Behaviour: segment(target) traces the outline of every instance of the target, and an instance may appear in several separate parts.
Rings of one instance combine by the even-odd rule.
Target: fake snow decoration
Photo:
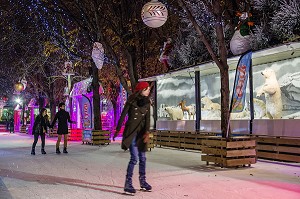
[[[244,12],[242,13],[238,12],[237,15],[238,16],[240,21],[239,22],[237,26],[234,34],[230,42],[230,47],[231,51],[234,55],[238,55],[242,54],[251,49],[250,42],[250,27],[254,25],[252,21],[250,21],[250,16],[251,18],[252,14],[248,12]]]
[[[95,64],[98,69],[102,69],[104,61],[104,49],[101,43],[97,42],[95,42],[93,46],[92,54],[92,58]]]

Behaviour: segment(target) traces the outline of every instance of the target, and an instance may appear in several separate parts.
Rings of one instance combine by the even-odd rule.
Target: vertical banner
[[[247,52],[241,56],[236,69],[236,72],[234,84],[232,98],[231,100],[230,113],[233,113],[242,112],[244,108],[245,104],[246,90],[247,82],[249,74],[249,70],[252,64],[252,51]]]
[[[81,106],[82,115],[83,129],[87,129],[92,128],[91,123],[92,125],[91,118],[92,118],[91,114],[91,110],[90,103],[87,98],[83,97],[82,98],[82,108]]]
[[[91,141],[92,139],[92,123],[91,118],[92,120],[92,115],[91,108],[89,100],[85,97],[82,97],[81,105],[82,117],[82,122],[83,130],[82,141]]]

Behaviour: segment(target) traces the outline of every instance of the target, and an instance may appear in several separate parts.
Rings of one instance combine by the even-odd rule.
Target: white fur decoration
[[[104,59],[104,49],[101,43],[97,42],[95,42],[93,46],[92,54],[92,58],[97,68],[100,69],[103,67]]]

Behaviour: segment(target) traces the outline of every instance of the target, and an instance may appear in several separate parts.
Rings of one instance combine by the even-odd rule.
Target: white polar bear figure
[[[216,103],[213,103],[210,98],[209,98],[206,96],[201,98],[201,103],[205,105],[204,106],[203,109],[206,110],[221,110],[221,108],[220,104]]]
[[[280,119],[282,116],[282,105],[281,92],[280,87],[275,74],[274,70],[270,69],[271,68],[266,68],[262,73],[265,79],[265,84],[259,89],[257,93],[257,97],[259,97],[263,94],[265,94],[266,104],[266,111],[268,118],[273,119]]]
[[[169,114],[171,120],[182,120],[183,118],[183,112],[181,108],[177,107],[165,107],[165,111]]]

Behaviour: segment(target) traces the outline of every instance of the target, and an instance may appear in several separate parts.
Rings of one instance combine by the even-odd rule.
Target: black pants
[[[34,141],[32,146],[33,150],[35,148],[38,141],[38,137],[41,136],[42,146],[41,144],[43,150],[45,146],[45,134],[43,133],[40,134],[34,134]]]
[[[11,126],[9,127],[10,133],[14,133],[14,126]]]

